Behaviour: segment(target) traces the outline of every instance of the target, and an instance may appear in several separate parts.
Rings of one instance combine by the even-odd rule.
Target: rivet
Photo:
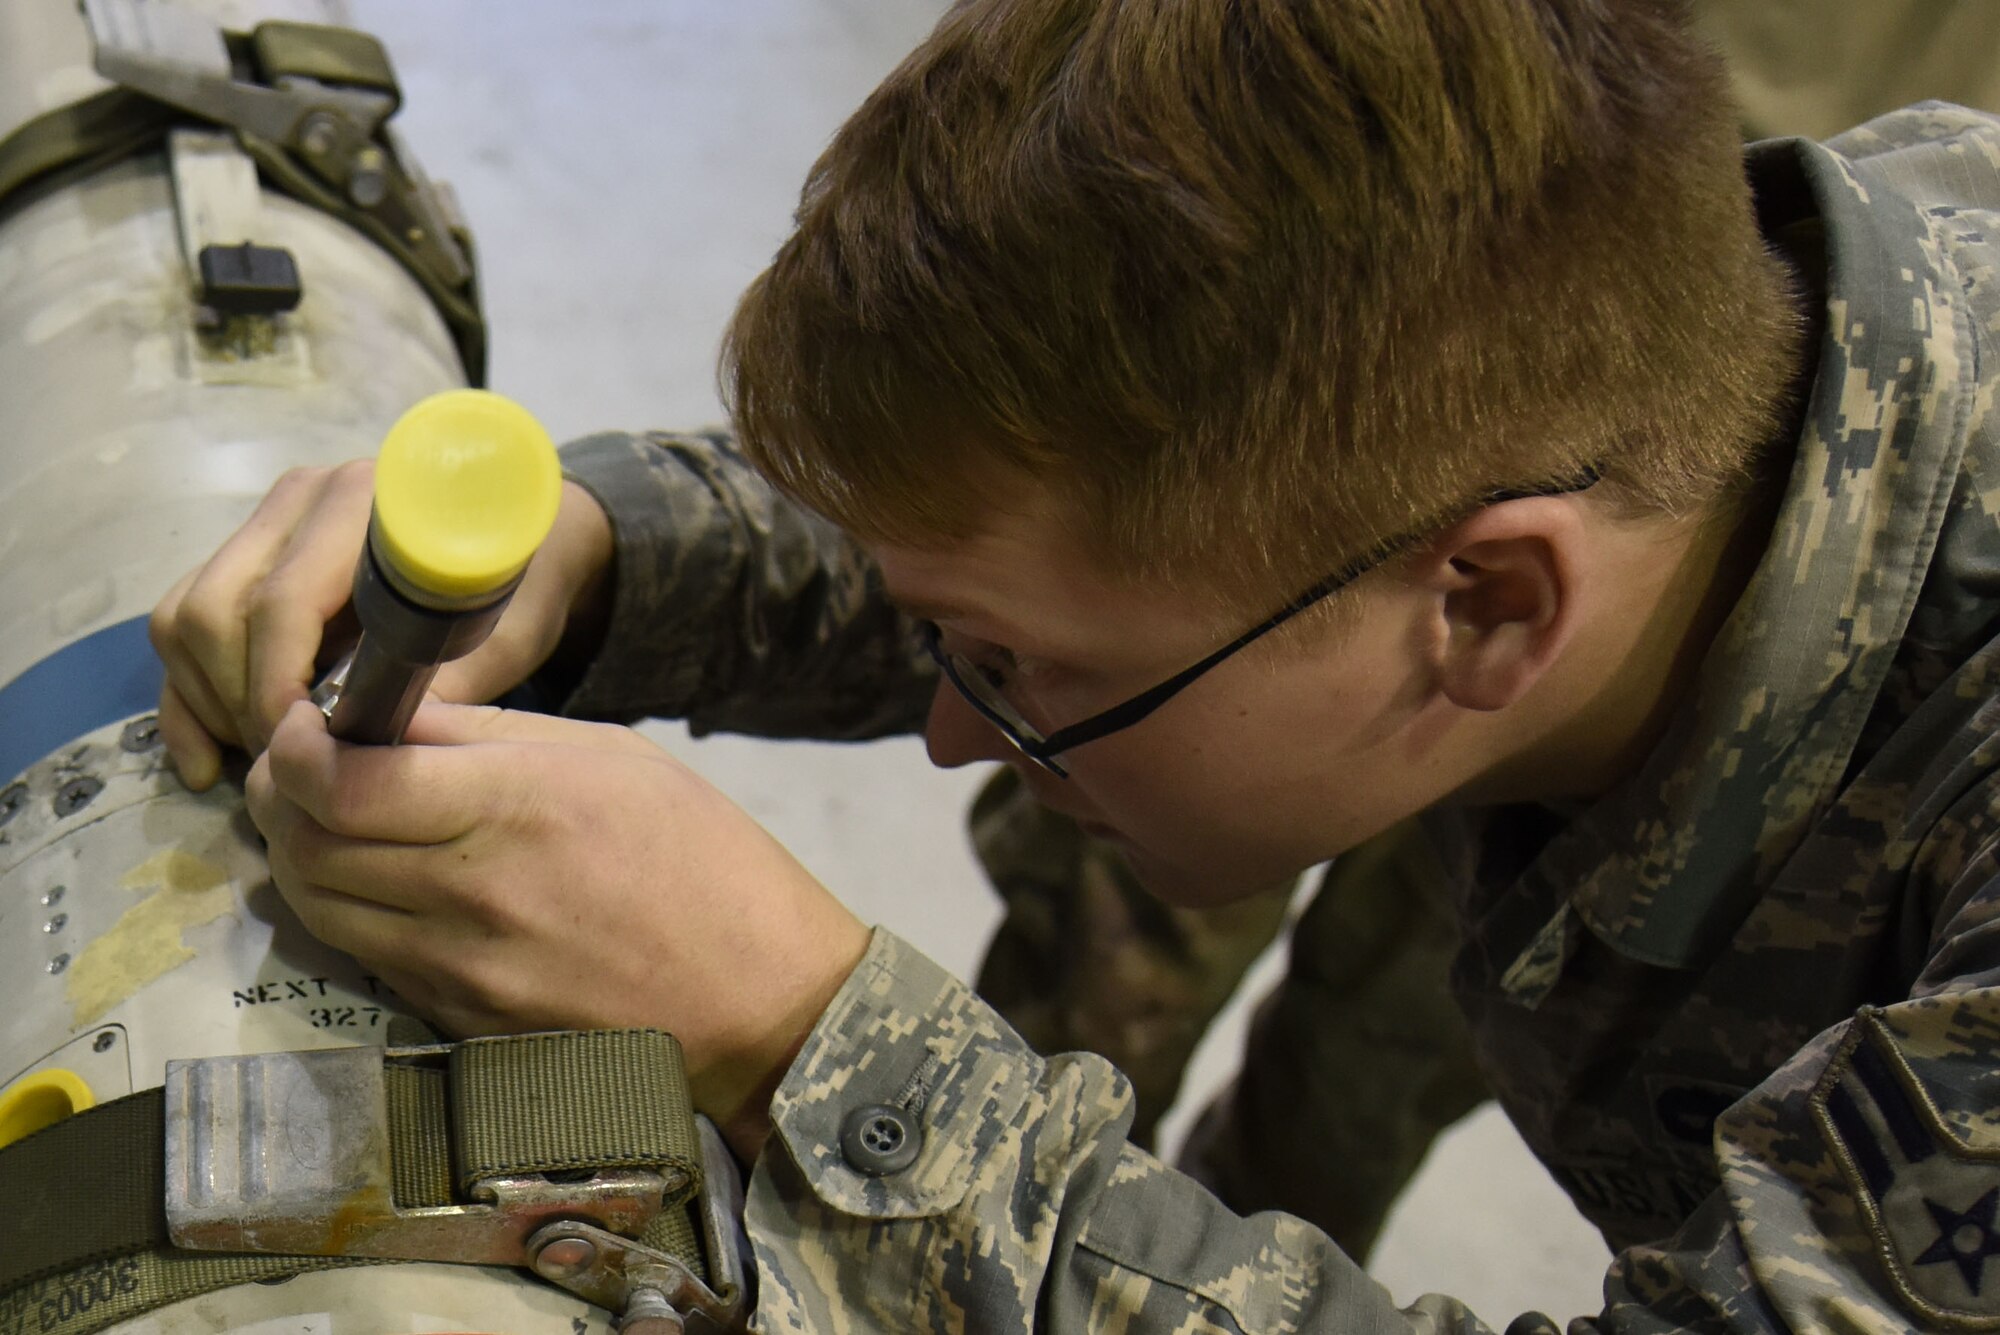
[[[62,900],[66,892],[66,886],[60,884],[53,887],[42,896],[41,902],[44,907],[52,907]]]
[[[55,934],[61,932],[66,926],[68,921],[66,913],[57,913],[45,923],[44,930],[46,934]]]
[[[327,112],[316,112],[307,118],[301,130],[300,141],[308,153],[317,156],[325,156],[333,151],[339,140],[339,126],[334,117]]]
[[[596,1247],[587,1239],[570,1237],[553,1240],[540,1249],[534,1260],[533,1267],[538,1274],[552,1280],[571,1278],[581,1274],[591,1266],[596,1256]]]
[[[61,974],[68,966],[71,957],[66,953],[59,953],[50,960],[47,969],[48,973],[55,975]]]

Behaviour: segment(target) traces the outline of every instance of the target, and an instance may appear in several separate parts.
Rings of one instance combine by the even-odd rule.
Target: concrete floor
[[[939,0],[579,0],[558,6],[518,0],[350,0],[358,20],[388,43],[407,94],[400,127],[429,171],[456,186],[479,240],[494,341],[492,386],[525,402],[561,439],[595,429],[692,426],[718,419],[714,350],[736,296],[784,236],[803,174],[833,129],[937,17]],[[973,970],[996,913],[963,840],[961,813],[981,774],[932,770],[914,739],[848,747],[689,738],[663,725],[654,735],[741,802],[866,919],[888,924],[962,975]],[[1394,1218],[1371,1269],[1403,1302],[1432,1290],[1460,1296],[1497,1329],[1529,1307],[1563,1318],[1597,1310],[1604,1248],[1490,1105],[1456,1128],[1439,1146]],[[1244,1009],[1241,998],[1200,1054],[1190,1101],[1212,1094],[1234,1065]],[[1271,976],[1268,958],[1245,992]]]

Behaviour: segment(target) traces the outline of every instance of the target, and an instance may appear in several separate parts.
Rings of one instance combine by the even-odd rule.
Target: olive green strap
[[[0,1294],[25,1281],[78,1263],[168,1244],[164,1196],[163,1093],[154,1088],[58,1122],[0,1151]]]
[[[535,1034],[475,1039],[458,1044],[450,1051],[452,1142],[457,1152],[457,1181],[462,1189],[483,1178],[570,1169],[665,1165],[689,1174],[693,1190],[699,1187],[700,1152],[680,1046],[672,1036],[660,1030],[634,1029]],[[576,1099],[578,1089],[592,1092],[587,1102]]]
[[[172,126],[197,119],[129,90],[114,88],[34,118],[0,142],[0,215],[40,193],[41,184],[68,179],[155,147]],[[463,256],[470,275],[456,285],[425,261],[407,235],[400,235],[301,166],[287,148],[239,131],[238,140],[272,186],[359,229],[400,263],[438,306],[472,385],[484,384],[487,355],[487,332],[479,298],[476,255],[469,232],[454,227],[452,237]],[[267,81],[293,74],[358,87],[400,99],[393,72],[379,43],[366,34],[315,25],[274,22],[262,24],[249,38],[250,51]]]
[[[304,77],[328,84],[345,85],[388,95],[400,107],[400,90],[382,43],[369,34],[352,29],[286,21],[269,21],[259,24],[250,36],[250,46],[262,82],[273,86],[283,77]]]
[[[0,211],[19,201],[11,197],[36,179],[80,163],[102,164],[151,148],[180,117],[177,112],[140,95],[120,89],[111,89],[39,116],[0,141]]]
[[[34,1330],[49,1335],[82,1335],[167,1303],[234,1285],[362,1263],[344,1258],[228,1255],[179,1251],[169,1246],[163,1195],[163,1091],[154,1088],[65,1120],[0,1151],[0,1329]]]
[[[391,1057],[386,1068],[394,1198],[403,1208],[455,1204],[454,1184],[492,1175],[570,1172],[636,1164],[660,1169],[670,1181],[668,1205],[640,1241],[677,1258],[705,1282],[710,1274],[695,1219],[701,1155],[677,1042],[659,1031],[629,1029],[474,1040],[448,1050],[448,1067],[435,1063],[437,1052]],[[249,1255],[181,1251],[170,1246],[165,1215],[163,1093],[154,1089],[90,1109],[0,1150],[0,1329],[13,1329],[15,1317],[31,1318],[42,1335],[84,1335],[158,1306],[238,1284],[379,1261],[373,1258]]]

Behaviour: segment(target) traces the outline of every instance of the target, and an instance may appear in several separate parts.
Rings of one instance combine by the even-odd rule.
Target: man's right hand
[[[281,477],[244,524],[208,561],[178,581],[152,613],[148,635],[167,667],[159,714],[161,735],[184,782],[198,791],[213,785],[220,773],[223,747],[260,754],[291,703],[307,696],[327,656],[326,627],[349,601],[372,505],[374,462],[362,459],[331,468],[294,469]],[[494,632],[478,650],[441,668],[430,691],[448,702],[477,703],[495,698],[527,678],[554,653],[568,628],[602,621],[613,551],[610,522],[588,491],[565,481],[559,515]]]

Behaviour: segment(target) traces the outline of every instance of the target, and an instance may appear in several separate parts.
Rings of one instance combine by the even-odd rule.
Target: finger
[[[186,642],[176,629],[176,619],[186,593],[198,574],[198,569],[183,577],[155,608],[148,621],[148,638],[166,669],[166,684],[173,686],[178,694],[179,702],[208,737],[223,745],[234,745],[238,740],[233,716],[217,698]]]
[[[164,688],[172,687],[178,702],[190,718],[218,746],[235,746],[241,744],[235,718],[223,705],[198,667],[181,647],[174,645],[160,655],[165,669]]]
[[[488,819],[494,810],[508,800],[507,785],[533,781],[517,759],[466,756],[464,748],[413,745],[377,746],[340,743],[327,734],[325,718],[315,706],[301,702],[283,717],[265,754],[274,791],[330,831],[345,837],[408,845],[441,844],[458,839]]]
[[[163,685],[158,713],[159,732],[171,760],[183,783],[194,792],[206,791],[219,779],[221,770],[221,751],[215,740],[169,680]]]
[[[248,599],[283,550],[288,537],[316,500],[325,476],[323,470],[293,470],[280,477],[247,521],[184,584],[163,634],[155,638],[172,667],[174,651],[185,651],[189,668],[183,675],[201,678],[229,715],[228,734],[254,750],[262,745],[263,733],[246,727],[247,628],[245,622]]]
[[[314,882],[274,864],[273,879],[286,902],[305,928],[317,939],[379,968],[408,964],[411,914],[403,909],[351,895]]]
[[[443,700],[468,703],[492,701],[522,682],[546,662],[569,631],[572,615],[594,594],[614,557],[611,524],[593,495],[573,481],[565,481],[556,523],[525,571],[520,584],[489,640],[476,651],[441,670],[432,690]]]
[[[245,699],[250,726],[259,742],[267,739],[293,703],[306,697],[314,677],[315,663],[327,625],[350,600],[355,569],[364,546],[372,497],[372,466],[349,464],[331,473],[319,501],[296,527],[266,575],[257,583],[248,607]]]
[[[331,832],[280,791],[271,777],[270,766],[260,758],[245,786],[252,817],[266,838],[273,877],[288,895],[312,893],[336,896],[408,916],[441,898],[428,888],[438,846],[389,843],[355,839]]]
[[[668,759],[667,753],[626,726],[562,718],[552,715],[427,699],[414,715],[404,737],[407,743],[426,748],[460,747],[506,743],[574,746]]]
[[[488,639],[474,652],[442,666],[430,689],[439,699],[453,703],[478,704],[493,700],[522,683],[549,658],[559,640],[566,609],[551,582],[536,582],[536,568],[532,565]]]

